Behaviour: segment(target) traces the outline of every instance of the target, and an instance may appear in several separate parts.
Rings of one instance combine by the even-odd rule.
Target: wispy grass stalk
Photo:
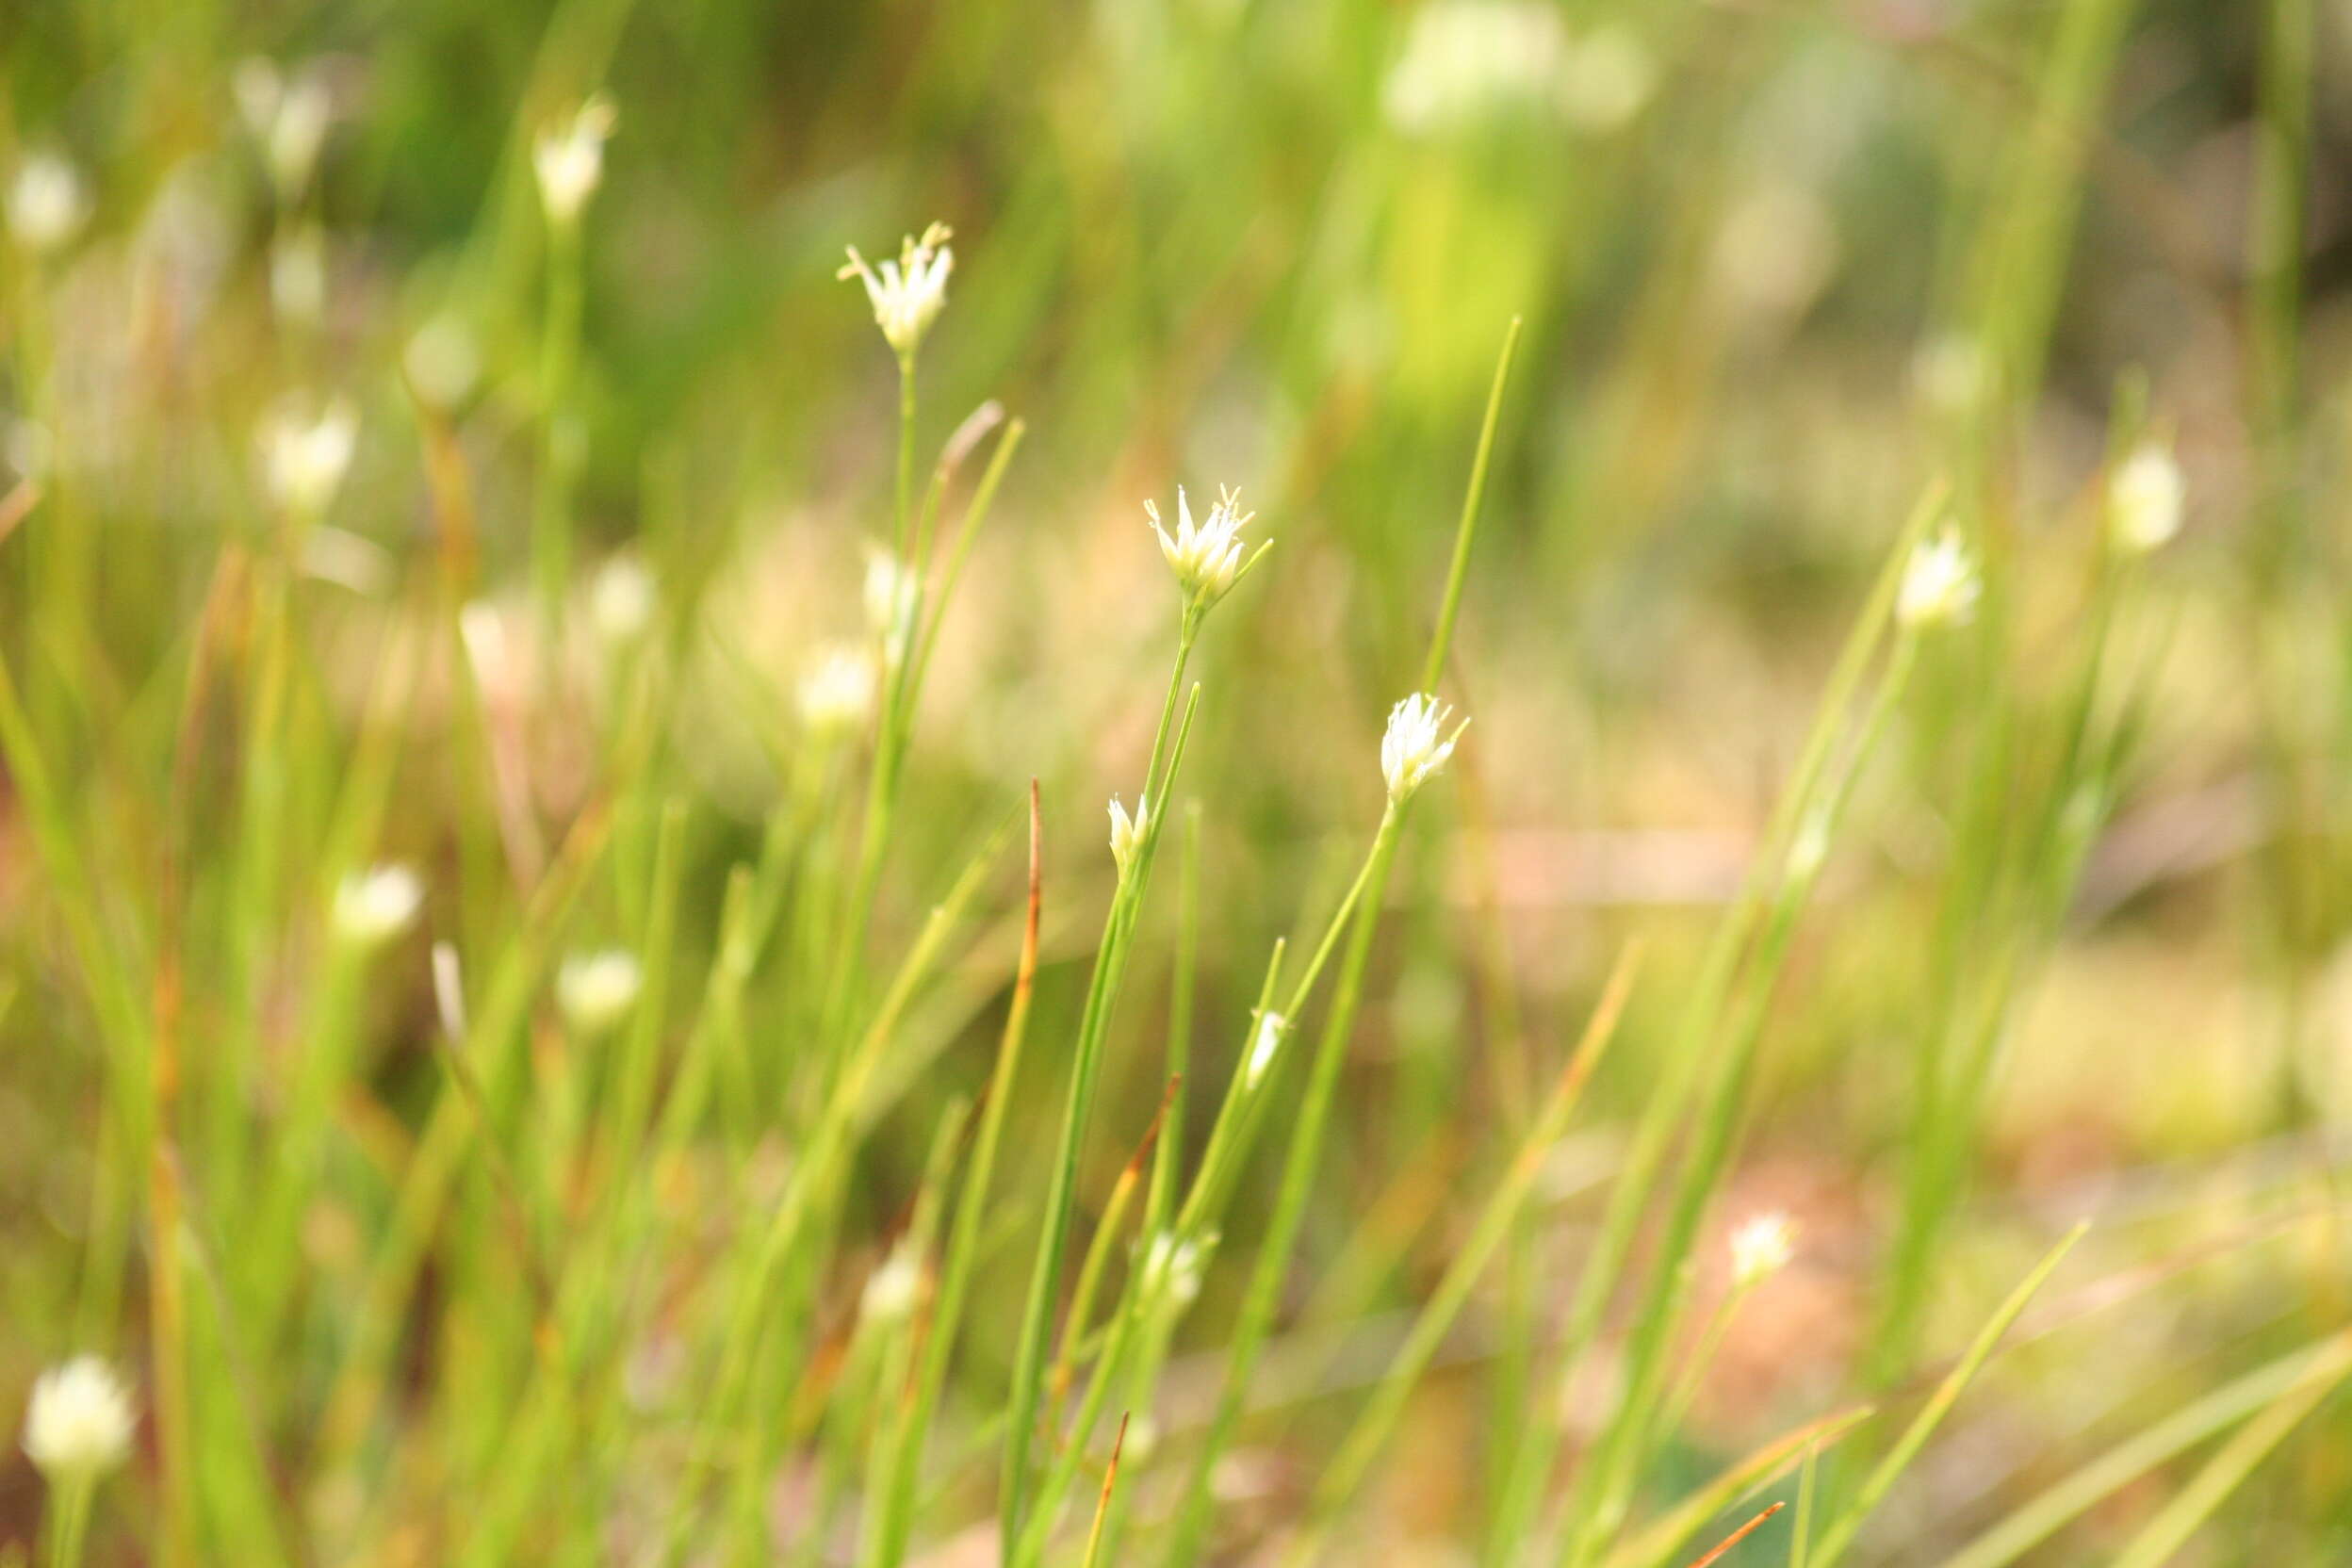
[[[1297,1237],[1354,1019],[1408,798],[1385,808],[1354,905],[1351,932],[1310,1070],[1266,1233],[1242,1307],[1216,1413],[1190,1467],[1166,1557],[1172,1565],[1189,1562],[1198,1555],[1206,1527],[1210,1475],[1231,1438]],[[1433,691],[1448,658],[1506,387],[1521,323],[1515,317],[1505,337],[1491,387],[1434,630],[1422,671],[1422,691]]]
[[[1659,1072],[1613,1183],[1598,1237],[1583,1264],[1564,1328],[1548,1395],[1534,1402],[1535,1420],[1520,1443],[1492,1539],[1499,1547],[1530,1539],[1558,1452],[1560,1434],[1557,1415],[1580,1376],[1609,1305],[1622,1284],[1640,1224],[1648,1214],[1674,1137],[1683,1130],[1690,1100],[1700,1086],[1706,1047],[1721,1025],[1742,958],[1773,906],[1789,907],[1784,890],[1789,850],[1821,808],[1824,776],[1852,704],[1885,635],[1909,553],[1943,508],[1941,490],[1931,490],[1913,510],[1838,656],[1788,783],[1760,838],[1738,893],[1709,939],[1679,1025],[1670,1037]],[[1752,983],[1768,985],[1771,972],[1758,970]],[[1660,1269],[1679,1267],[1679,1259],[1666,1256]]]

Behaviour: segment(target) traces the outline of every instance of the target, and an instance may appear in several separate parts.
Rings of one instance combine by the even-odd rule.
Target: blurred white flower
[[[1810,882],[1826,861],[1830,847],[1830,832],[1826,810],[1818,806],[1805,813],[1791,839],[1786,859],[1786,879],[1789,884],[1801,885]]]
[[[952,232],[945,224],[934,222],[919,237],[905,237],[900,257],[871,268],[855,246],[846,247],[849,262],[836,275],[843,281],[856,277],[863,283],[878,325],[890,344],[901,356],[911,354],[942,308],[947,279],[953,266],[953,254],[946,245]]]
[[[1382,110],[1392,125],[1410,134],[1452,128],[1496,108],[1548,100],[1561,84],[1568,41],[1557,7],[1537,0],[1440,0],[1415,8],[1404,45],[1383,86]]]
[[[2180,466],[2168,444],[2153,436],[2144,437],[2115,469],[2108,485],[2106,499],[2109,536],[2115,547],[2131,556],[2155,551],[2178,533],[2183,517],[2184,483]]]
[[[1914,547],[1903,571],[1898,594],[1895,617],[1903,627],[1922,629],[1963,623],[1972,612],[1981,589],[1975,559],[1957,533],[1949,530]]]
[[[348,401],[335,398],[311,417],[282,407],[262,429],[261,440],[269,488],[279,503],[301,517],[315,518],[324,513],[340,485],[353,455],[357,431],[356,416]]]
[[[58,155],[44,152],[28,155],[18,163],[8,191],[6,209],[9,232],[21,246],[37,254],[52,252],[72,239],[88,216],[90,202],[82,178],[74,165]]]
[[[634,1006],[642,987],[642,972],[637,957],[625,950],[610,949],[567,956],[559,970],[555,986],[558,1005],[569,1026],[580,1034],[598,1034],[617,1024]]]
[[[863,649],[840,646],[827,650],[801,678],[796,694],[802,721],[811,729],[822,734],[834,734],[858,727],[872,713],[876,689],[876,675],[872,660]]]
[[[336,937],[362,948],[377,946],[408,929],[420,908],[425,890],[419,876],[405,864],[388,863],[348,874],[335,890],[332,910],[332,924]]]
[[[1255,1087],[1262,1080],[1277,1055],[1287,1028],[1287,1021],[1282,1014],[1268,1009],[1261,1015],[1244,1068],[1244,1087]]]
[[[1109,803],[1108,811],[1111,825],[1109,841],[1119,874],[1123,878],[1127,874],[1135,851],[1147,836],[1149,828],[1149,802],[1141,798],[1132,819],[1116,794]]]
[[[868,1278],[860,1298],[860,1321],[889,1323],[905,1320],[919,1301],[923,1280],[922,1260],[908,1241],[901,1240]]]
[[[1735,1229],[1728,1241],[1735,1289],[1749,1289],[1786,1266],[1793,1259],[1797,1226],[1787,1214],[1777,1211],[1752,1217]]]
[[[320,526],[308,531],[301,544],[301,562],[303,574],[322,581],[332,582],[366,596],[374,596],[385,591],[397,574],[395,559],[384,547],[360,535],[329,526]]]
[[[543,125],[533,141],[532,159],[543,204],[550,225],[565,230],[576,224],[601,180],[604,144],[612,134],[616,117],[611,103],[600,95],[590,96],[569,117]]]
[[[300,69],[289,79],[267,57],[253,57],[238,65],[232,86],[247,126],[262,146],[272,181],[282,201],[292,202],[308,184],[332,117],[333,102],[323,75],[314,68]]]
[[[1448,735],[1440,733],[1453,711],[1429,694],[1416,694],[1398,702],[1391,711],[1380,752],[1390,802],[1401,803],[1447,763],[1466,719]]]
[[[916,599],[919,585],[914,573],[892,552],[879,547],[869,547],[862,596],[864,612],[870,629],[887,642],[894,636],[903,616],[908,612]]]
[[[1561,71],[1560,99],[1562,110],[1573,123],[1590,132],[1612,131],[1630,122],[1649,100],[1657,74],[1651,56],[1639,38],[1624,26],[1609,24],[1597,27],[1569,48]]]
[[[1163,1301],[1181,1308],[1196,1299],[1210,1253],[1214,1250],[1217,1239],[1214,1233],[1199,1240],[1184,1239],[1166,1230],[1155,1233],[1147,1246],[1141,1270],[1140,1292],[1146,1301]]]
[[[445,411],[463,401],[473,390],[481,374],[481,353],[473,333],[454,315],[443,314],[431,318],[410,338],[403,352],[402,365],[412,388],[430,405]]]
[[[113,1370],[99,1357],[85,1354],[42,1374],[33,1385],[22,1441],[24,1452],[51,1485],[84,1484],[122,1463],[130,1452],[137,1418],[127,1389]]]
[[[636,554],[624,550],[610,556],[596,571],[590,587],[590,620],[599,637],[609,644],[627,644],[645,634],[658,610],[658,594],[652,576]]]
[[[1216,603],[1236,581],[1244,566],[1239,530],[1256,515],[1240,512],[1238,491],[1221,487],[1219,500],[1197,526],[1184,488],[1178,487],[1178,524],[1173,535],[1164,527],[1156,504],[1148,498],[1143,504],[1151,526],[1189,605],[1203,611]]]

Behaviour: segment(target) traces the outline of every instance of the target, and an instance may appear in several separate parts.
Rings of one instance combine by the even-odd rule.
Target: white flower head
[[[1150,824],[1148,800],[1140,798],[1132,819],[1116,794],[1109,803],[1108,811],[1111,825],[1109,841],[1119,874],[1122,878],[1126,875],[1136,850],[1148,835]]]
[[[861,1295],[860,1316],[862,1321],[888,1323],[905,1320],[919,1301],[923,1281],[923,1263],[915,1249],[903,1239],[869,1276]]]
[[[1143,503],[1151,526],[1189,605],[1204,611],[1224,596],[1247,568],[1239,531],[1256,515],[1240,510],[1238,491],[1221,487],[1219,500],[1197,525],[1184,489],[1178,488],[1178,521],[1173,534],[1165,527],[1155,503],[1148,499]]]
[[[838,645],[826,651],[799,679],[797,697],[801,718],[810,730],[826,735],[840,734],[861,724],[872,712],[876,692],[876,675],[872,659],[863,649]]]
[[[1971,614],[1982,587],[1976,563],[1968,547],[1956,532],[1948,530],[1915,546],[1905,565],[1898,593],[1896,618],[1903,627],[1923,629],[1962,623]]]
[[[887,642],[894,637],[903,616],[909,612],[916,599],[919,586],[915,574],[894,552],[877,546],[869,547],[862,595],[864,612],[870,629]]]
[[[1729,1247],[1735,1289],[1749,1289],[1784,1268],[1793,1259],[1797,1227],[1788,1215],[1776,1211],[1755,1216],[1739,1225],[1730,1234]]]
[[[335,398],[311,416],[283,407],[263,428],[261,441],[268,487],[281,505],[301,517],[315,518],[325,513],[350,466],[356,445],[357,418],[349,401]]]
[[[945,224],[934,222],[919,237],[906,237],[899,258],[870,266],[854,245],[846,248],[849,261],[837,274],[841,280],[858,279],[863,283],[879,328],[891,347],[902,355],[912,354],[943,306],[946,282],[953,266],[953,254],[945,243],[953,233]]]
[[[543,205],[550,224],[562,229],[575,225],[602,179],[604,145],[612,134],[616,117],[610,102],[601,95],[591,95],[567,118],[543,125],[533,141],[532,157]]]
[[[652,575],[635,553],[625,550],[610,556],[598,569],[590,586],[590,619],[598,636],[611,645],[632,643],[649,628],[660,603]]]
[[[389,862],[347,874],[338,885],[333,897],[332,924],[335,936],[361,949],[377,946],[400,935],[412,924],[421,906],[425,890],[419,876],[407,865]]]
[[[1288,1026],[1287,1021],[1282,1014],[1269,1009],[1262,1014],[1255,1028],[1244,1069],[1244,1086],[1253,1088],[1261,1082],[1276,1057]]]
[[[42,1374],[32,1388],[23,1436],[24,1451],[53,1486],[68,1482],[84,1483],[121,1464],[130,1452],[137,1418],[127,1389],[113,1370],[99,1357],[85,1354]]]
[[[90,202],[80,174],[72,163],[55,153],[30,154],[18,163],[8,191],[6,208],[8,229],[19,244],[36,255],[53,252],[71,240],[87,218]]]
[[[618,1023],[635,1004],[642,988],[642,970],[636,957],[625,950],[612,949],[568,956],[559,970],[556,984],[557,1004],[568,1024],[580,1034],[599,1034]]]
[[[1380,755],[1391,803],[1400,804],[1446,766],[1467,719],[1447,734],[1443,731],[1453,710],[1429,694],[1417,693],[1398,702],[1390,712]]]
[[[2106,490],[2107,531],[2114,547],[2128,555],[2145,555],[2162,547],[2179,531],[2183,514],[2184,483],[2179,465],[2168,444],[2153,436],[2143,438],[2115,468]]]
[[[1196,1240],[1165,1230],[1155,1233],[1147,1246],[1141,1270],[1140,1290],[1147,1302],[1163,1300],[1179,1308],[1189,1305],[1197,1297],[1206,1266],[1219,1238],[1212,1232]]]

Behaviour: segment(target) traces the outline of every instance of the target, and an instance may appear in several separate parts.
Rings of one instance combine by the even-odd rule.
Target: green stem
[[[1014,1372],[1001,1486],[1002,1549],[1010,1562],[1021,1544],[1029,1498],[1029,1470],[1048,1341],[1074,1200],[1077,1168],[1103,1043],[1124,966],[1130,939],[1167,813],[1159,808],[1151,821],[1134,858],[1115,891],[1088,987],[1047,1200],[1045,1226],[1035,1259]],[[1200,609],[1188,605],[1181,621],[1177,654],[1146,775],[1146,801],[1155,792],[1165,797],[1182,752],[1181,737],[1172,755],[1168,753],[1170,729],[1200,616]],[[1168,754],[1168,778],[1159,776],[1164,754]]]
[[[1231,1441],[1277,1301],[1303,1216],[1360,997],[1380,909],[1375,900],[1355,910],[1331,1010],[1320,1035],[1308,1086],[1294,1122],[1274,1209],[1240,1313],[1217,1409],[1189,1471],[1168,1555],[1169,1563],[1186,1563],[1197,1558],[1207,1523],[1210,1476],[1217,1457]],[[1384,889],[1401,827],[1404,808],[1393,803],[1384,813],[1358,889]]]
[[[94,1489],[94,1478],[84,1476],[61,1478],[51,1493],[54,1512],[49,1528],[48,1568],[81,1568]]]

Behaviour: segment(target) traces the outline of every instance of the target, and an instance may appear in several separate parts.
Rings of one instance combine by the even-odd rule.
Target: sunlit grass
[[[2340,1064],[2344,678],[2325,344],[2305,269],[2331,48],[2304,0],[2247,8],[2244,114],[2211,17],[2111,0],[1889,21],[1868,8],[1497,0],[800,12],[573,1],[264,21],[219,8],[62,5],[4,23],[0,797],[0,1394],[23,1393],[22,1451],[0,1483],[0,1563],[1450,1562],[1633,1568],[1748,1563],[2333,1560],[2347,1549]],[[2251,147],[2249,211],[2212,214],[2191,139]]]

